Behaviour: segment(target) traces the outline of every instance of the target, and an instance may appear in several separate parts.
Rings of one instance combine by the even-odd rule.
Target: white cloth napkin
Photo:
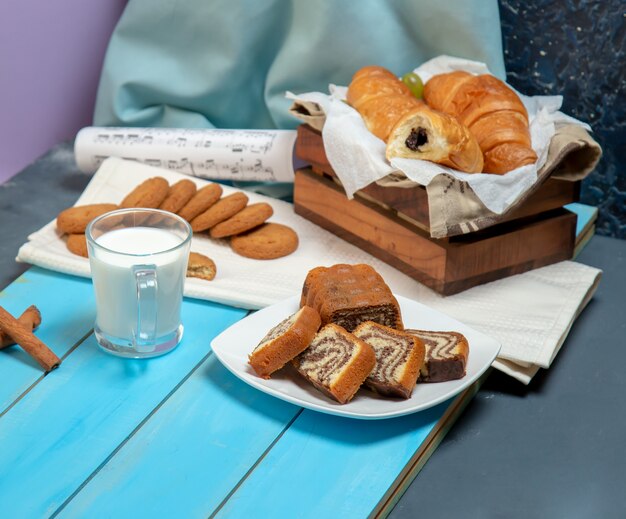
[[[363,251],[295,214],[291,204],[253,193],[247,193],[251,203],[263,201],[270,203],[275,211],[270,221],[290,225],[299,234],[300,244],[296,252],[283,258],[267,261],[244,258],[232,252],[226,240],[213,240],[201,234],[193,235],[192,250],[208,255],[216,262],[218,276],[211,282],[189,277],[185,284],[185,295],[244,308],[258,309],[299,293],[308,269],[322,265],[328,266],[338,263],[369,263],[381,274],[394,292],[428,305],[498,339],[503,344],[496,367],[527,384],[532,377],[528,370],[548,367],[562,344],[573,321],[593,292],[601,273],[596,269],[572,262],[564,262],[473,288],[453,296],[443,297]],[[105,160],[75,205],[99,202],[119,203],[133,187],[148,178],[161,175],[171,183],[189,177],[200,187],[208,181],[118,158],[110,158]],[[69,253],[53,221],[28,237],[28,242],[20,248],[17,260],[57,271],[86,277],[90,277],[89,260]],[[224,186],[224,194],[235,192],[234,188]]]

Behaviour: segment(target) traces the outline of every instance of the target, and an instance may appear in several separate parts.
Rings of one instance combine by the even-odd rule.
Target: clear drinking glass
[[[107,352],[124,357],[147,358],[164,354],[176,347],[182,338],[183,328],[180,317],[184,283],[192,234],[192,229],[186,221],[175,214],[155,209],[123,209],[107,213],[93,220],[87,228],[86,233],[90,264],[96,299],[97,316],[94,330],[99,346]]]

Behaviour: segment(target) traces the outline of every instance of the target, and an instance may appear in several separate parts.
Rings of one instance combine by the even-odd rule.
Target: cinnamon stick
[[[21,324],[30,330],[34,331],[41,323],[41,313],[35,305],[30,305],[20,316],[17,320]],[[15,342],[0,328],[0,350],[15,344]]]
[[[41,365],[45,372],[49,372],[59,366],[61,361],[48,347],[33,334],[31,330],[24,326],[0,305],[0,329],[19,345]]]

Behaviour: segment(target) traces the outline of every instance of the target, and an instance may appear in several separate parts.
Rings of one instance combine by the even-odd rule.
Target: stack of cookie
[[[242,256],[255,259],[274,259],[288,255],[297,249],[299,241],[296,232],[288,226],[266,221],[273,215],[273,207],[267,203],[256,203],[248,205],[248,196],[243,192],[236,192],[223,197],[223,188],[217,183],[210,183],[199,189],[192,180],[184,179],[170,185],[164,177],[153,177],[136,186],[118,205],[105,203],[72,207],[61,212],[57,218],[57,227],[60,232],[67,235],[67,247],[73,253],[87,258],[87,247],[84,233],[89,222],[94,218],[110,211],[121,208],[157,208],[177,214],[189,222],[194,232],[215,239],[229,239],[232,250]],[[211,260],[196,253],[198,277],[211,280],[215,274],[215,266]]]
[[[145,181],[134,189],[121,203],[120,207],[149,207],[163,209],[177,214],[188,221],[195,233],[204,233],[214,239],[230,238],[230,243],[233,250],[240,255],[256,259],[273,259],[287,255],[295,251],[298,245],[297,233],[285,225],[265,222],[273,215],[273,208],[267,203],[257,203],[248,205],[248,196],[242,192],[236,192],[222,197],[223,189],[219,184],[210,183],[200,189],[188,178],[169,186],[163,177],[155,177]]]

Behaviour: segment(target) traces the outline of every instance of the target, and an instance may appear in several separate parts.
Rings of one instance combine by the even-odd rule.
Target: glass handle
[[[134,343],[137,352],[146,353],[154,351],[157,326],[157,289],[156,266],[152,265],[140,265],[133,268],[136,283],[137,305],[137,324]]]

